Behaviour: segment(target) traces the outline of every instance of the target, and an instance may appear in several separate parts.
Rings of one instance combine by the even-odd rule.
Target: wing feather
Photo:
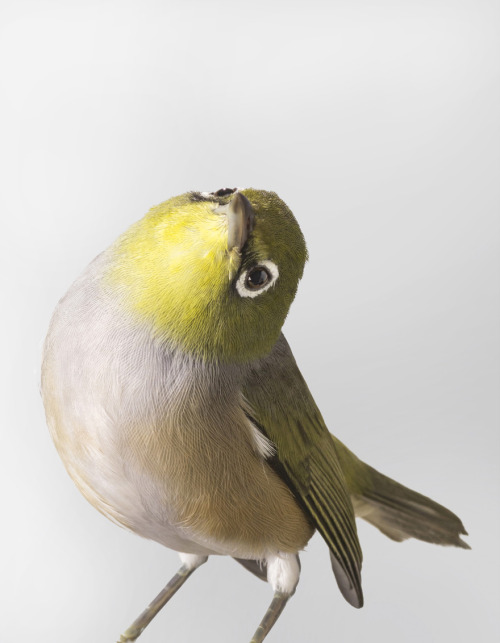
[[[285,339],[282,335],[270,355],[253,364],[244,384],[243,392],[248,404],[247,412],[254,423],[276,446],[276,455],[269,462],[288,484],[300,504],[329,546],[333,570],[341,592],[348,602],[357,608],[363,605],[360,574],[362,555],[358,539],[353,508],[334,443],[319,411],[297,366]]]

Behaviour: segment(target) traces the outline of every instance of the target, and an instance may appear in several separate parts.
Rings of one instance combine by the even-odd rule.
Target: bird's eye
[[[276,281],[279,275],[278,266],[271,261],[265,260],[241,273],[236,283],[236,288],[239,295],[243,297],[255,297],[268,290]]]
[[[272,278],[269,272],[264,266],[259,266],[252,269],[248,272],[246,277],[245,284],[247,288],[256,290],[266,285],[266,283]]]

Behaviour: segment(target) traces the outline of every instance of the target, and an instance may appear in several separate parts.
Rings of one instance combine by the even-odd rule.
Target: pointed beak
[[[215,212],[222,213],[227,216],[228,224],[228,238],[227,245],[228,251],[236,250],[240,254],[253,228],[254,220],[254,213],[251,205],[248,199],[240,192],[236,192],[229,203],[216,208]]]

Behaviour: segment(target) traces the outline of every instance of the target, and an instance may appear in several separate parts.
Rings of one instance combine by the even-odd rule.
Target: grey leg
[[[136,640],[146,627],[185,582],[197,567],[206,562],[207,557],[187,554],[181,554],[182,565],[178,571],[151,603],[133,623],[121,636],[118,643],[127,643]]]
[[[266,558],[267,578],[274,590],[274,596],[270,605],[267,610],[250,643],[262,643],[282,612],[289,598],[293,595],[299,579],[300,571],[300,563],[298,555],[294,554],[277,554]]]
[[[278,619],[286,604],[290,596],[277,591],[274,595],[273,599],[254,635],[250,643],[262,643],[269,632]]]

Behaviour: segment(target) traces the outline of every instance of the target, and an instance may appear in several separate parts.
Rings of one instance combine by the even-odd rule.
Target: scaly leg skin
[[[297,555],[289,554],[282,554],[280,555],[267,558],[268,581],[272,586],[275,592],[273,599],[254,635],[250,643],[262,643],[267,635],[278,619],[284,608],[288,600],[295,591],[299,579],[300,569],[299,559]]]
[[[291,595],[284,594],[280,592],[275,592],[273,599],[268,609],[256,631],[250,643],[262,643],[269,632],[278,619],[286,604]]]
[[[178,571],[164,588],[143,612],[121,636],[118,643],[128,643],[137,639],[146,627],[185,582],[189,577],[201,564],[205,563],[208,557],[189,554],[179,554],[183,563]]]

